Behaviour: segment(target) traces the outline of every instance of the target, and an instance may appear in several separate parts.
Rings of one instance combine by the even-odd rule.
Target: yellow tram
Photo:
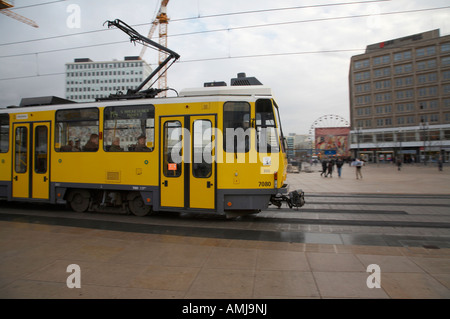
[[[200,88],[182,90],[177,97],[159,98],[128,98],[123,96],[86,103],[78,103],[54,97],[23,99],[20,106],[0,109],[0,198],[12,201],[30,201],[54,203],[67,203],[75,211],[115,209],[126,210],[140,217],[152,211],[195,211],[224,213],[228,215],[257,212],[268,207],[269,202],[279,206],[281,200],[287,199],[289,206],[303,206],[303,193],[293,192],[286,196],[286,150],[278,109],[270,89],[254,78],[248,78],[241,74],[228,87],[222,83],[211,83]]]
[[[231,211],[253,211],[266,208],[272,196],[281,192],[286,179],[286,156],[283,136],[280,127],[278,108],[272,97],[270,88],[263,86],[219,86],[185,90],[173,98],[77,103],[49,98],[47,103],[67,103],[32,106],[43,99],[28,99],[31,105],[0,110],[1,128],[0,167],[0,196],[9,200],[34,200],[55,203],[68,202],[75,211],[83,211],[96,206],[127,206],[135,215],[144,215],[150,211],[182,209],[224,212]]]

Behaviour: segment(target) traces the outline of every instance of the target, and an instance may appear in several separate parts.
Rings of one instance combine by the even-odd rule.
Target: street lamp
[[[424,161],[424,165],[426,165],[426,142],[427,132],[429,128],[429,124],[422,119],[420,123],[420,129],[422,132],[424,145],[423,148],[424,155],[423,156]]]
[[[397,160],[401,160],[399,161],[403,162],[402,145],[402,140],[401,135],[402,131],[399,130],[397,133],[397,139],[399,143],[399,147],[398,156]]]
[[[357,144],[357,149],[356,158],[359,159],[359,155],[360,143],[360,136],[362,133],[362,128],[360,127],[356,127]]]

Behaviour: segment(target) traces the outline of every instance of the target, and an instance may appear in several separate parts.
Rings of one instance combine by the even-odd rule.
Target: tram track
[[[114,215],[106,220],[104,214],[94,213],[80,214],[71,212],[57,216],[53,213],[49,215],[41,211],[36,213],[31,212],[11,213],[0,211],[0,221],[9,221],[9,222],[86,228],[94,230],[104,230],[150,234],[241,240],[308,243],[337,244],[377,245],[386,246],[422,246],[426,245],[441,248],[450,248],[450,243],[447,236],[400,235],[392,233],[375,234],[369,233],[322,233],[303,231],[295,231],[279,228],[280,225],[309,225],[313,222],[326,226],[342,224],[344,221],[332,220],[313,220],[259,217],[254,216],[250,221],[246,218],[232,221],[216,216],[213,220],[209,219],[207,223],[200,222],[196,216],[177,218],[175,213],[162,216],[153,216],[146,218],[137,218],[133,216],[121,215]],[[422,227],[445,229],[450,228],[449,223],[429,223],[425,224],[369,221],[345,221],[346,225],[371,227],[376,226],[407,227]],[[249,226],[248,221],[252,224],[267,225],[271,223],[278,227],[258,228]],[[235,228],[236,224],[244,227]]]
[[[118,214],[91,212],[85,213],[75,213],[71,211],[62,211],[53,209],[49,212],[46,205],[32,209],[23,204],[21,208],[16,209],[11,206],[7,210],[0,210],[0,220],[19,221],[33,223],[52,223],[52,219],[56,224],[62,224],[70,227],[72,222],[75,227],[101,227],[98,223],[118,222],[124,224],[162,226],[176,226],[180,224],[194,228],[202,227],[239,228],[240,224],[272,224],[277,225],[281,224],[304,225],[327,225],[381,227],[410,227],[431,228],[450,229],[450,222],[403,220],[394,220],[374,219],[378,216],[389,216],[404,217],[410,215],[404,211],[327,209],[321,208],[307,208],[296,211],[285,209],[270,209],[259,214],[243,216],[230,220],[223,215],[185,212],[161,212],[148,217],[140,218],[123,214]],[[348,218],[353,215],[371,216],[373,219]],[[328,215],[338,215],[342,218],[329,218]],[[280,217],[276,217],[277,213],[281,213]],[[291,217],[297,213],[297,217]],[[321,214],[327,214],[326,218]],[[305,217],[309,215],[313,217]]]
[[[444,196],[405,196],[367,195],[347,195],[343,200],[341,195],[312,195],[303,207],[298,209],[278,208],[272,207],[258,214],[242,216],[231,220],[220,214],[187,212],[158,212],[148,217],[138,217],[124,214],[91,212],[85,213],[76,213],[67,209],[63,206],[0,202],[0,220],[5,221],[98,229],[106,229],[114,231],[201,237],[274,241],[304,242],[308,240],[321,243],[355,243],[357,237],[361,244],[362,237],[369,244],[401,244],[397,239],[401,238],[444,247],[450,246],[450,214],[446,208],[450,205],[450,196]],[[370,198],[377,198],[379,207],[375,207],[374,201],[366,202]]]

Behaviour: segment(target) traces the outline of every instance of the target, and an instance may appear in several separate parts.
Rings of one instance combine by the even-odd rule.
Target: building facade
[[[374,44],[367,46],[364,54],[353,56],[350,63],[349,80],[351,131],[350,148],[353,156],[374,162],[387,162],[399,159],[404,162],[425,162],[441,159],[449,162],[450,148],[450,36],[440,36],[439,29]]]
[[[123,61],[111,61],[95,62],[87,58],[83,58],[75,59],[73,63],[66,63],[66,98],[78,102],[83,102],[92,101],[98,98],[107,97],[111,94],[115,94],[120,91],[126,93],[128,89],[134,89],[139,86],[144,79],[151,73],[151,67],[143,60],[138,57],[125,57]]]
[[[308,160],[309,157],[311,157],[312,150],[310,138],[308,135],[302,134],[289,133],[286,138],[287,144],[287,156],[289,160],[296,161],[301,161]]]

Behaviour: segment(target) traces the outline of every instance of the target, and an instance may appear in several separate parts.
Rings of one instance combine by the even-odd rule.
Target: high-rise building
[[[307,156],[311,156],[312,149],[311,148],[311,143],[308,135],[301,134],[289,133],[286,138],[287,146],[287,155],[288,159],[300,159],[305,160]]]
[[[130,56],[132,57],[125,57],[123,61],[111,61],[95,62],[87,58],[81,58],[75,59],[73,63],[66,63],[66,98],[78,102],[82,102],[93,101],[97,98],[108,97],[111,93],[115,94],[121,90],[125,95],[128,89],[136,89],[141,83],[151,72],[151,67],[143,60],[138,57]]]
[[[440,157],[449,162],[450,148],[450,35],[441,36],[439,29],[369,45],[367,45],[365,53],[351,57],[349,77],[351,129],[351,149],[354,156],[358,156],[370,161],[379,162],[399,159],[405,162],[421,162],[438,160]]]

